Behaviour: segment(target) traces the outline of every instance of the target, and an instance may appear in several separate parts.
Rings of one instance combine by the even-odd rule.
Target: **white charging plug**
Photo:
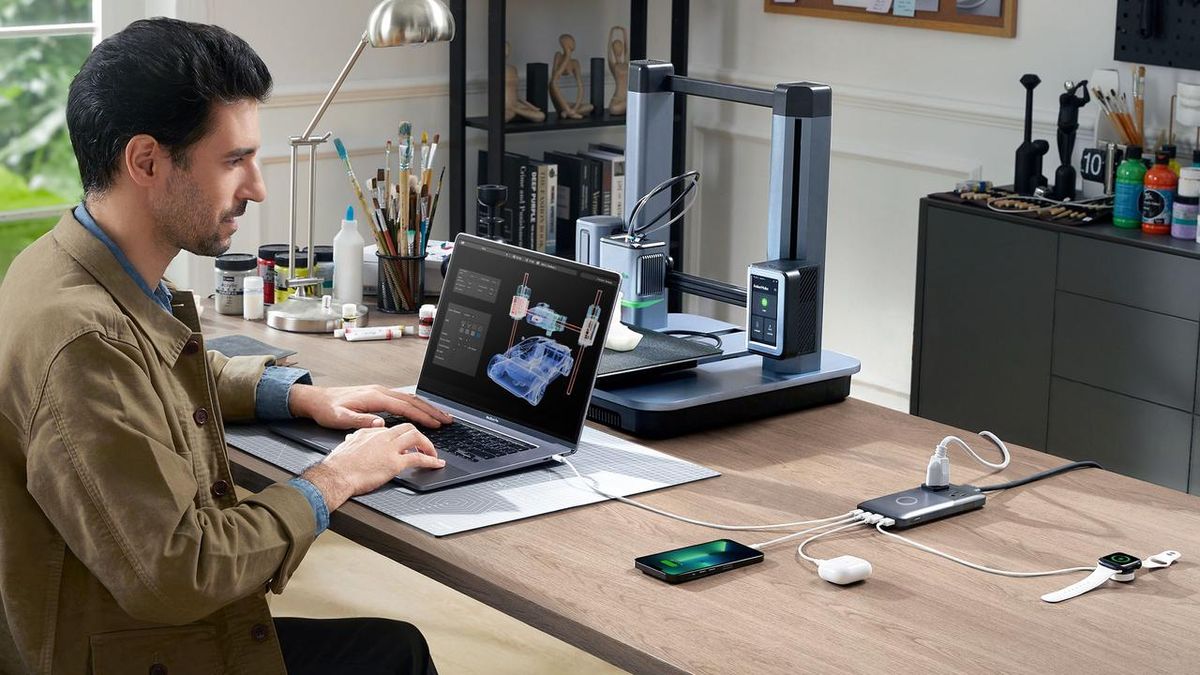
[[[818,575],[824,580],[839,585],[846,585],[867,579],[872,574],[872,566],[868,561],[854,556],[845,555],[822,561],[818,564]]]
[[[950,483],[950,463],[945,444],[939,444],[930,458],[928,465],[924,486],[929,489],[946,489]]]

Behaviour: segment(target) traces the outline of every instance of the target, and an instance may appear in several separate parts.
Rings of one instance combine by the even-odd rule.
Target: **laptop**
[[[546,462],[556,455],[570,455],[577,449],[620,283],[620,275],[610,271],[461,233],[456,240],[415,394],[446,410],[455,421],[438,429],[422,428],[447,464],[441,469],[408,469],[394,480],[415,491],[430,491]],[[327,454],[345,439],[345,431],[325,429],[308,420],[270,426],[273,432]],[[388,426],[406,421],[382,414]]]

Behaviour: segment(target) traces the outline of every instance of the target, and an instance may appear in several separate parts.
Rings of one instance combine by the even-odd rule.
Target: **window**
[[[63,210],[82,198],[77,168],[66,127],[65,108],[69,84],[98,39],[99,0],[0,0],[0,279],[17,253],[56,223]]]

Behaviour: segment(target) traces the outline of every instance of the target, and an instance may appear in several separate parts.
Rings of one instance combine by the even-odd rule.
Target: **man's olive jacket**
[[[314,511],[299,489],[278,483],[238,503],[226,454],[222,421],[253,417],[256,385],[269,359],[253,357],[228,358],[204,349],[193,298],[189,292],[175,292],[171,316],[144,293],[107,248],[67,212],[55,228],[18,255],[0,287],[0,673],[284,673],[284,668],[265,597],[266,590],[280,592],[313,540],[316,527]]]

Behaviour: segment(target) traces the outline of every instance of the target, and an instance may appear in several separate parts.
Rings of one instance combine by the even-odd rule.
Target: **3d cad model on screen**
[[[594,346],[599,329],[602,291],[598,290],[594,302],[587,309],[581,325],[570,324],[566,315],[557,312],[544,302],[530,308],[529,274],[527,272],[517,288],[510,306],[509,316],[514,320],[508,350],[492,357],[487,368],[488,377],[507,391],[535,406],[541,402],[549,385],[560,375],[569,377],[565,394],[570,396],[578,374],[579,364],[585,350]],[[553,339],[554,333],[568,331],[577,333],[578,354],[571,348]],[[530,336],[516,343],[518,328],[522,320],[544,332],[545,336]]]

